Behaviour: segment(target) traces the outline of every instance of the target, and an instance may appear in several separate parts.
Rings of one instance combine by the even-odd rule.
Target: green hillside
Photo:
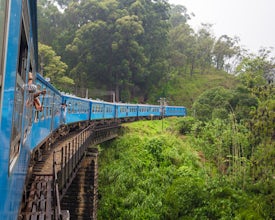
[[[100,147],[99,182],[99,194],[98,219],[199,219],[270,219],[275,214],[272,210],[272,195],[267,191],[272,189],[271,181],[264,188],[248,183],[244,186],[243,181],[249,179],[244,173],[244,166],[239,167],[240,171],[233,174],[225,173],[225,167],[217,165],[217,158],[210,156],[218,152],[213,148],[201,148],[207,143],[207,139],[202,138],[195,138],[193,134],[183,135],[178,132],[189,122],[189,118],[170,118],[163,121],[142,121],[123,125],[123,133],[119,138]],[[209,128],[208,131],[202,132],[201,135],[211,134]],[[191,124],[197,124],[193,120]]]
[[[239,81],[232,76],[217,72],[205,74],[194,74],[190,76],[176,74],[170,77],[163,89],[163,94],[166,94],[170,104],[177,104],[188,103],[196,113],[194,117],[172,118],[156,121],[142,121],[123,125],[123,132],[119,138],[100,147],[99,196],[99,208],[98,219],[229,219],[275,219],[275,129],[274,125],[275,117],[275,88],[273,83],[266,83],[263,73],[266,61],[257,58],[243,62],[245,71],[238,77]]]
[[[236,88],[239,83],[238,82],[236,77],[222,71],[213,70],[213,71],[207,74],[195,74],[191,76],[189,75],[179,75],[175,77],[169,81],[168,86],[167,97],[170,103],[168,104],[179,105],[183,105],[189,109],[191,108],[193,103],[198,97],[200,95],[207,90],[220,86],[225,87],[223,88],[229,89]]]

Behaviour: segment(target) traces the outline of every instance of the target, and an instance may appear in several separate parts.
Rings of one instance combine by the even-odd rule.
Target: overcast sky
[[[196,31],[200,23],[209,23],[213,25],[214,36],[218,37],[225,34],[231,37],[238,36],[241,40],[241,44],[251,52],[256,53],[262,47],[271,47],[275,48],[275,0],[169,0],[169,4],[177,4],[184,5],[187,9],[188,14],[194,13],[195,15],[189,23]],[[273,50],[273,54],[275,54],[274,49]]]

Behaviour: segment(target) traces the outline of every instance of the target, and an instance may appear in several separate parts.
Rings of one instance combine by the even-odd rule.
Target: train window
[[[73,103],[71,102],[69,102],[69,106],[68,111],[69,113],[73,113]]]
[[[52,107],[50,107],[49,110],[49,117],[53,116],[52,115]]]
[[[5,46],[6,28],[6,12],[8,11],[7,8],[7,2],[9,1],[4,0],[0,0],[0,35],[0,91],[1,93],[1,89],[3,74],[2,76],[4,65]]]
[[[43,110],[39,113],[41,114],[40,119],[43,120],[45,119],[45,108],[43,108]]]
[[[35,111],[34,114],[34,122],[38,122],[39,120],[39,112],[37,110],[33,110]]]
[[[31,122],[31,114],[32,110],[30,108],[26,115],[28,116],[23,118],[24,94],[25,90],[24,85],[26,81],[26,72],[27,64],[28,46],[26,37],[25,28],[23,22],[22,23],[20,43],[20,48],[18,56],[18,60],[19,60],[17,68],[16,81],[14,96],[14,105],[12,123],[12,131],[9,161],[10,165],[9,170],[11,172],[13,166],[19,154],[21,142],[22,129],[23,119],[25,127],[23,129],[24,137],[28,129],[28,127]],[[0,0],[0,9],[2,5],[2,1]],[[30,66],[30,72],[32,67]]]
[[[72,105],[70,101],[68,104],[68,113],[71,113],[72,111]]]
[[[45,96],[45,98],[47,102],[46,101],[47,105],[47,117],[51,117],[50,110],[51,106],[50,105],[51,95],[51,91],[49,90],[47,90],[47,92]]]
[[[16,157],[19,152],[20,142],[21,133],[20,129],[22,125],[22,115],[23,107],[22,109],[23,103],[23,94],[24,92],[22,88],[19,87],[21,86],[17,86],[16,89],[15,93],[14,112],[13,117],[12,136],[12,141],[10,151],[10,163],[12,163],[14,158]]]
[[[49,117],[48,110],[49,112],[49,108],[47,104],[44,108],[45,110],[45,117],[48,118]]]

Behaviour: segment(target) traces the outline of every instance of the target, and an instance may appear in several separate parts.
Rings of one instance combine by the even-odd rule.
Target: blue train
[[[110,121],[123,122],[132,121],[145,118],[159,118],[163,116],[186,116],[186,111],[185,107],[167,106],[163,107],[156,105],[113,103],[81,98],[75,96],[63,94],[54,87],[38,73],[38,56],[36,0],[11,0],[13,1],[0,0],[0,112],[0,219],[11,220],[17,219],[28,173],[29,163],[33,157],[39,157],[39,153],[42,147],[48,146],[60,135],[64,132],[63,128],[72,129],[75,127],[81,128],[90,123],[110,123]]]

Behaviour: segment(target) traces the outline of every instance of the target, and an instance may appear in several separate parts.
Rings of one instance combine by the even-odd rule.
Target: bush
[[[186,117],[184,118],[180,121],[177,123],[177,127],[178,131],[182,134],[188,134],[192,131],[192,127],[196,122],[197,120],[195,118],[191,117]]]

